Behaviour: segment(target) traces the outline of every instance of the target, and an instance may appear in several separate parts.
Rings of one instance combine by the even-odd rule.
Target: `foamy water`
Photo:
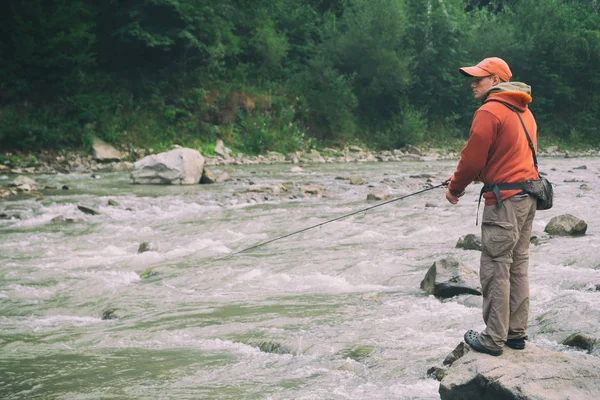
[[[43,186],[71,188],[46,192],[43,198],[0,202],[0,212],[14,217],[0,222],[0,399],[131,399],[150,398],[207,399],[438,399],[438,382],[426,376],[426,369],[439,363],[461,341],[465,330],[483,328],[480,297],[463,296],[443,301],[424,295],[418,286],[432,262],[450,255],[477,266],[480,253],[454,248],[459,236],[480,231],[475,222],[479,186],[470,187],[458,206],[448,205],[441,187],[227,258],[222,257],[260,243],[377,204],[365,201],[369,190],[385,187],[396,197],[427,188],[426,178],[410,178],[411,174],[433,174],[432,185],[437,185],[454,171],[455,161],[427,162],[330,164],[306,166],[304,173],[291,173],[291,165],[235,167],[232,183],[180,187],[130,185],[127,173],[105,173],[98,180],[82,174],[32,177]],[[600,214],[595,207],[600,190],[600,159],[540,159],[541,168],[556,185],[556,207],[537,214],[533,233],[542,239],[540,245],[531,247],[531,293],[530,338],[536,344],[559,351],[574,351],[558,343],[570,334],[579,331],[600,338],[600,267],[598,231]],[[251,187],[266,187],[285,183],[325,185],[329,197],[310,196],[279,200],[279,196],[258,194],[252,200],[236,193]],[[588,222],[588,235],[576,238],[548,237],[542,230],[553,216],[570,213]],[[354,186],[339,178],[357,174],[368,178],[369,185]],[[76,205],[90,206],[101,213],[95,217],[81,213]],[[66,224],[50,223],[58,215],[83,221]],[[137,254],[138,246],[145,241],[152,243],[152,251]],[[108,199],[116,200],[120,206],[108,206]]]

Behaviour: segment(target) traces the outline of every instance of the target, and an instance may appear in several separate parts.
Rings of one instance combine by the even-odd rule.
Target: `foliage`
[[[405,144],[452,143],[465,138],[476,105],[466,81],[456,70],[490,55],[504,58],[510,65],[515,79],[532,85],[534,102],[530,105],[537,118],[541,139],[585,147],[600,144],[600,69],[600,2],[585,0],[277,0],[104,0],[9,0],[0,4],[0,148],[27,150],[50,147],[89,147],[94,135],[120,146],[166,148],[175,143],[214,152],[215,139],[223,139],[229,147],[248,153],[287,152],[306,147],[348,143],[357,139],[377,148],[394,148]]]

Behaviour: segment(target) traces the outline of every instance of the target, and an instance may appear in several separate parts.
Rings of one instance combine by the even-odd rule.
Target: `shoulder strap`
[[[499,100],[494,99],[490,99],[484,103],[493,102],[497,102],[503,104],[510,109],[516,113],[525,132],[532,155],[534,164],[536,171],[538,170],[538,166],[537,159],[535,152],[535,148],[529,135],[518,109],[512,105],[506,102]]]

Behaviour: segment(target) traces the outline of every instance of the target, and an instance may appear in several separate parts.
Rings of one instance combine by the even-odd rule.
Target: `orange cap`
[[[486,58],[475,66],[469,67],[463,67],[458,70],[465,76],[478,77],[483,77],[491,75],[497,75],[502,81],[509,82],[512,74],[508,65],[505,61],[497,57],[492,57],[490,58]]]

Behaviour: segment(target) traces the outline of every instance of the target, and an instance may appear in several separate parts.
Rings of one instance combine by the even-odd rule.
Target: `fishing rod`
[[[347,214],[341,216],[306,228],[280,236],[247,248],[234,252],[214,260],[216,261],[228,258],[257,248],[282,239],[325,225],[332,222],[336,221],[377,208],[406,198],[432,190],[441,187],[447,187],[450,181],[445,181],[438,185],[427,188],[410,194],[395,198],[373,206],[369,207]]]

